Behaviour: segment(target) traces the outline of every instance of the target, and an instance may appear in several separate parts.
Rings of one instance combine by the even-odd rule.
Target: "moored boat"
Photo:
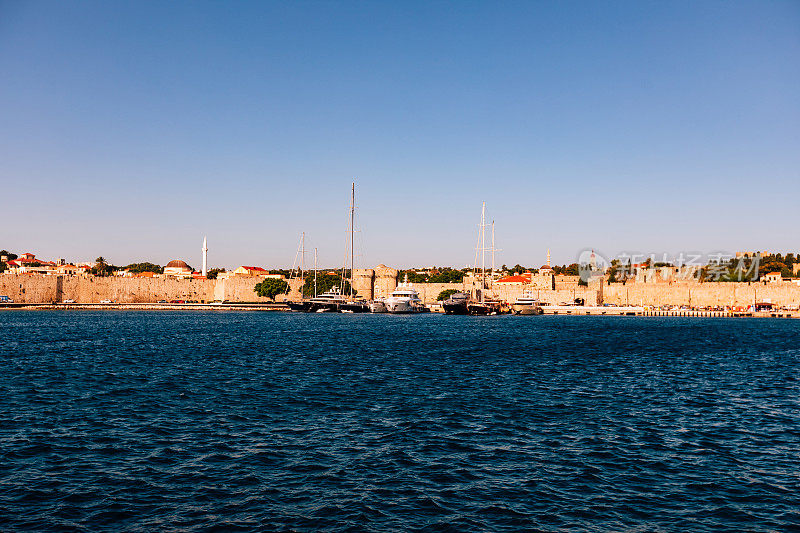
[[[468,314],[468,305],[470,298],[469,293],[461,292],[456,292],[441,303],[445,314],[462,315]]]
[[[496,315],[503,313],[501,302],[492,300],[485,300],[480,302],[469,302],[467,305],[468,314],[478,316]]]
[[[384,299],[384,304],[386,308],[387,312],[395,314],[408,313],[419,313],[429,311],[420,298],[418,293],[407,281],[398,285],[396,289],[389,296]]]
[[[516,299],[511,308],[512,313],[518,315],[539,315],[543,314],[543,310],[539,301],[539,300],[529,295],[524,294]]]
[[[339,307],[339,311],[343,313],[361,313],[370,312],[369,304],[365,301],[357,301],[348,301],[341,303]]]
[[[333,287],[328,291],[316,297],[306,300],[310,304],[307,311],[312,312],[335,312],[340,310],[340,306],[348,301],[341,295],[339,287]]]
[[[291,311],[308,312],[311,306],[311,302],[307,300],[303,300],[299,301],[287,301],[286,303]]]
[[[370,313],[386,313],[387,309],[385,303],[381,300],[378,300],[368,303]]]

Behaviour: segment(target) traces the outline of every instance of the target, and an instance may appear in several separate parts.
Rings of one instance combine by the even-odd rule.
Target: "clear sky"
[[[342,264],[351,180],[357,181],[358,264],[462,266],[472,262],[482,200],[496,223],[497,263],[540,265],[551,247],[554,263],[570,263],[585,246],[611,255],[620,251],[661,252],[768,249],[800,252],[800,2],[641,2],[60,2],[0,0],[0,247],[81,261],[102,255],[116,264],[181,258],[198,267],[203,235],[208,235],[211,266],[291,266],[301,230],[326,266]]]

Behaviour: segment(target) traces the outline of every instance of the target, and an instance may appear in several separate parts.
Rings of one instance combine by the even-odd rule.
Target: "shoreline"
[[[543,315],[560,316],[619,316],[652,317],[707,318],[800,318],[800,311],[777,310],[765,311],[702,310],[690,309],[663,310],[634,306],[619,307],[607,306],[543,306]],[[193,303],[189,304],[127,303],[76,303],[72,304],[56,303],[14,303],[0,304],[0,311],[7,310],[107,310],[148,311],[264,311],[292,312],[284,302],[274,303]],[[443,314],[441,310],[432,310],[434,314]]]

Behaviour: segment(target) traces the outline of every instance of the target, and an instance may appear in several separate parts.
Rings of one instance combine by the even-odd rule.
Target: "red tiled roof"
[[[266,269],[262,268],[263,267],[249,266],[242,266],[242,268],[249,270],[261,271],[266,272]]]
[[[24,266],[27,264],[37,263],[43,266],[49,265],[50,266],[55,266],[56,263],[38,259],[17,259],[15,260],[10,260],[6,263],[13,266]]]
[[[497,280],[496,283],[526,283],[531,281],[530,275],[522,274],[520,275],[516,275],[504,277]]]

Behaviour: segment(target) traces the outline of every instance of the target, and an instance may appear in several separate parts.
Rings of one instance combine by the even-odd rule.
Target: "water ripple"
[[[0,361],[0,522],[5,530],[249,531],[253,530],[588,531],[789,531],[800,526],[800,397],[798,393],[800,321],[586,317],[417,317],[187,312],[108,312],[9,312],[0,314],[0,341],[7,349]]]

